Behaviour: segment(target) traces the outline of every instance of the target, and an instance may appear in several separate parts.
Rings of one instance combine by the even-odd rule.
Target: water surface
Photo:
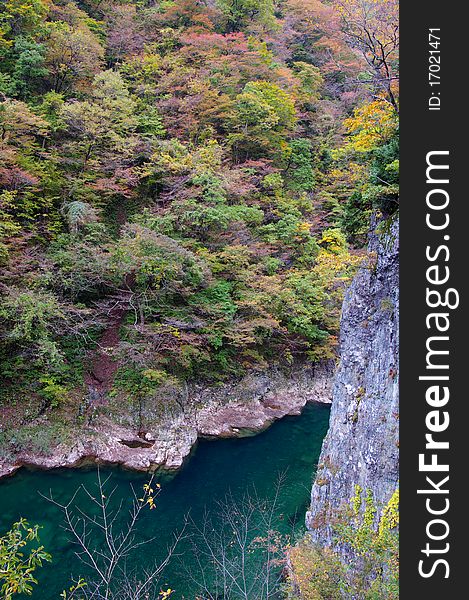
[[[185,515],[190,514],[195,523],[201,523],[207,511],[216,514],[218,504],[229,492],[236,501],[255,486],[258,496],[269,500],[274,492],[279,475],[285,473],[285,481],[280,493],[280,504],[277,528],[282,534],[301,529],[308,504],[312,480],[329,419],[329,406],[310,403],[300,417],[287,417],[277,422],[261,434],[247,438],[200,442],[186,466],[172,480],[161,480],[162,490],[157,499],[157,509],[146,511],[139,525],[139,536],[156,539],[144,548],[138,560],[142,562],[161,558],[174,533],[182,527]],[[90,469],[63,469],[48,471],[36,471],[22,470],[12,477],[0,482],[0,515],[2,532],[21,516],[42,526],[41,541],[53,557],[53,563],[45,566],[38,573],[39,584],[31,597],[37,600],[57,600],[61,591],[69,585],[71,574],[79,575],[84,571],[74,554],[74,549],[61,525],[60,511],[39,494],[49,495],[50,490],[58,501],[65,503],[82,483],[92,490],[96,482],[96,468]],[[195,591],[176,558],[166,570],[162,584],[167,584],[176,590],[172,600],[195,599]],[[114,499],[128,498],[130,484],[140,490],[149,477],[144,474],[115,469],[101,469],[103,475],[110,474],[112,485],[117,487]],[[192,559],[186,543],[182,543],[183,563],[190,569]]]

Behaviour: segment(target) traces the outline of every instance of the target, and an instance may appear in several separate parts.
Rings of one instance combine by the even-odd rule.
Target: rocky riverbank
[[[272,368],[260,373],[250,374],[239,380],[211,387],[196,385],[170,392],[158,401],[157,410],[144,407],[145,419],[137,418],[132,412],[116,410],[116,402],[100,405],[89,420],[79,428],[72,442],[53,444],[46,452],[23,447],[0,461],[0,477],[10,475],[23,466],[43,468],[73,467],[92,462],[117,465],[136,470],[175,470],[181,467],[199,438],[240,437],[257,433],[265,429],[274,421],[288,415],[298,415],[307,402],[330,403],[334,364],[330,363],[319,365],[304,364],[293,367],[288,373]]]

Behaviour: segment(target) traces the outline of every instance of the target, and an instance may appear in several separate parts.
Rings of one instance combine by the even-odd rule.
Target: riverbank
[[[323,439],[327,429],[330,410],[327,404],[309,403],[298,417],[287,417],[277,421],[263,433],[241,439],[201,440],[185,465],[174,477],[158,479],[162,486],[156,502],[156,510],[144,510],[136,531],[138,539],[153,540],[145,551],[139,550],[129,558],[127,566],[130,571],[144,569],[165,559],[167,547],[174,541],[174,534],[181,530],[189,513],[194,525],[202,527],[208,513],[217,529],[225,524],[219,508],[229,494],[231,501],[239,505],[251,494],[271,504],[276,493],[279,476],[284,478],[277,501],[278,506],[273,527],[282,536],[291,535],[293,529],[302,533],[311,483]],[[61,526],[63,521],[59,510],[44,498],[52,494],[58,502],[67,503],[81,485],[93,492],[96,488],[96,468],[54,469],[46,471],[22,469],[14,476],[0,481],[0,510],[4,530],[21,516],[27,517],[29,522],[40,525],[41,544],[52,554],[53,562],[37,571],[38,582],[31,600],[57,600],[62,590],[69,588],[71,575],[81,575],[89,580],[88,573],[75,555],[76,549]],[[188,537],[178,546],[178,552],[162,574],[159,582],[163,589],[174,589],[171,600],[193,600],[202,592],[194,579],[199,580],[200,554],[193,545],[194,537]],[[115,510],[124,499],[124,510],[118,524],[125,520],[132,486],[138,492],[148,480],[148,474],[117,468],[102,468],[101,473],[104,480],[109,477],[108,490],[115,490],[110,501],[110,509]],[[76,501],[82,510],[89,511],[91,501],[81,492]],[[258,553],[248,553],[249,560],[259,558]],[[265,534],[263,530],[253,532],[252,537]],[[203,565],[212,568],[207,560]],[[250,577],[257,572],[249,570]]]
[[[232,438],[249,436],[264,430],[275,421],[289,415],[299,415],[306,404],[312,402],[330,404],[334,366],[331,362],[319,365],[303,364],[294,366],[287,372],[273,368],[247,375],[241,379],[215,386],[191,385],[184,389],[168,390],[150,406],[138,405],[129,410],[129,403],[120,397],[107,399],[97,404],[77,426],[77,414],[68,414],[69,422],[63,423],[65,429],[73,418],[74,435],[61,442],[60,430],[47,448],[36,447],[32,432],[47,427],[47,415],[40,415],[17,430],[26,434],[21,447],[15,446],[15,436],[6,455],[0,461],[0,477],[11,475],[23,466],[47,469],[78,466],[95,462],[108,465],[118,465],[137,471],[159,470],[172,471],[180,469],[199,438]],[[28,445],[28,431],[32,437]]]

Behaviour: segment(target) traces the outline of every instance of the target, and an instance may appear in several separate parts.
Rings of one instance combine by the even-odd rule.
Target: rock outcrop
[[[329,546],[332,541],[331,524],[338,510],[353,497],[356,483],[364,490],[372,490],[377,506],[384,506],[398,485],[398,404],[399,294],[398,223],[396,219],[385,232],[372,235],[369,246],[370,256],[368,263],[361,267],[345,297],[342,311],[340,339],[340,363],[333,386],[333,398],[329,430],[324,442],[312,491],[310,510],[307,514],[306,523],[314,542]]]
[[[320,365],[298,364],[287,373],[273,368],[260,373],[252,373],[237,381],[210,387],[195,384],[165,397],[152,414],[152,409],[146,406],[145,425],[143,430],[128,408],[116,415],[107,405],[99,405],[91,421],[78,432],[73,444],[59,444],[46,454],[25,450],[20,451],[12,460],[0,461],[0,477],[13,473],[23,465],[44,468],[71,467],[90,462],[117,464],[136,470],[161,469],[170,471],[181,467],[197,440],[202,437],[240,437],[260,432],[276,420],[288,415],[298,415],[307,402],[330,403],[333,372],[333,364],[325,363]]]

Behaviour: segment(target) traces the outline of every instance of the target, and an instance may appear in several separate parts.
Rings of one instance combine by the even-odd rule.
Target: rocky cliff
[[[356,483],[364,489],[371,489],[378,506],[387,502],[398,485],[398,396],[399,302],[398,223],[396,219],[392,225],[371,236],[369,246],[370,258],[357,274],[345,297],[342,311],[340,339],[340,365],[335,377],[329,432],[324,442],[311,497],[311,507],[305,520],[314,542],[327,545],[331,543],[331,524],[337,511],[353,497]]]

